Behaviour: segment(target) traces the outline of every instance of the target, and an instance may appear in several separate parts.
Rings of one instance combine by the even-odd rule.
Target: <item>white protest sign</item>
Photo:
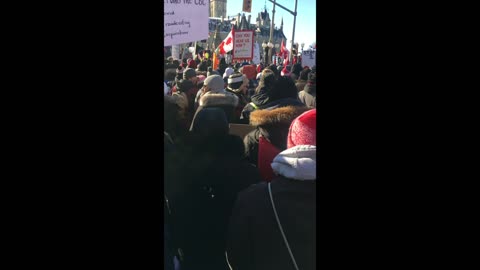
[[[302,67],[303,67],[307,66],[311,68],[316,65],[316,50],[307,50],[302,52]]]
[[[253,56],[253,47],[254,31],[252,30],[244,30],[240,31],[234,31],[234,38],[233,43],[234,47],[233,52],[233,60],[238,59],[243,59],[252,60]]]
[[[254,48],[254,53],[252,61],[255,64],[259,64],[261,60],[260,59],[260,53],[259,44],[257,43],[255,43]]]
[[[208,38],[209,8],[209,0],[164,0],[164,46],[167,46],[201,40]]]
[[[177,59],[179,59],[180,51],[180,46],[178,45],[172,45],[172,56],[174,60]]]

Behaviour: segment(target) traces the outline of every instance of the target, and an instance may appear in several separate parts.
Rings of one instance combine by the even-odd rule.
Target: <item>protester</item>
[[[303,90],[306,84],[308,79],[308,74],[312,71],[308,68],[304,68],[300,73],[299,79],[297,80],[296,85],[297,89],[299,92]]]
[[[282,69],[277,69],[277,66],[273,64],[272,64],[270,65],[264,69],[267,69],[273,71],[274,74],[276,79],[278,79],[280,76],[280,71],[278,71]]]
[[[225,58],[221,58],[219,62],[219,66],[217,70],[220,75],[223,75],[225,71],[228,66],[226,63],[226,62]]]
[[[235,109],[237,106],[239,101],[237,96],[233,94],[226,91],[224,87],[224,82],[221,76],[217,75],[211,75],[205,79],[201,94],[198,99],[198,107],[195,116],[200,111],[205,108],[214,107],[222,108],[225,112],[229,123],[233,121],[235,117]]]
[[[187,120],[188,123],[191,123],[195,111],[194,108],[195,97],[198,91],[197,83],[198,79],[194,70],[188,67],[183,73],[183,79],[177,83],[175,92],[174,90],[172,96],[176,97],[175,98],[177,103],[180,107],[182,112]]]
[[[172,210],[171,219],[171,225],[174,229],[174,238],[183,255],[182,269],[192,269],[229,270],[225,254],[228,223],[232,208],[237,196],[238,192],[260,181],[258,170],[244,160],[244,150],[241,138],[228,134],[229,130],[227,118],[223,110],[218,108],[205,108],[198,113],[191,127],[191,132],[177,145],[175,155],[165,162],[170,164],[165,176],[166,182],[165,191],[169,199]]]
[[[313,71],[308,74],[308,79],[307,83],[304,88],[302,92],[301,90],[298,95],[301,102],[302,102],[307,106],[310,108],[316,108],[316,87],[317,89],[316,82],[316,72]]]
[[[290,73],[291,67],[290,65],[286,65],[281,71],[281,76],[286,76],[290,77],[291,71]]]
[[[308,109],[297,99],[298,93],[293,81],[288,77],[280,77],[275,83],[272,89],[265,93],[264,98],[266,103],[259,108],[251,113],[249,119],[251,125],[257,128],[250,132],[245,136],[244,141],[246,152],[247,160],[258,167],[259,144],[260,136],[262,136],[272,144],[276,148],[280,151],[286,149],[286,138],[288,133],[288,129],[293,119]]]
[[[310,270],[316,269],[316,140],[316,109],[305,112],[295,119],[290,126],[287,141],[287,149],[276,156],[272,164],[272,168],[277,175],[270,183],[261,183],[253,186],[239,193],[230,221],[229,226],[227,245],[227,255],[231,269],[242,269],[257,270],[264,269],[287,270],[295,269]],[[294,258],[292,260],[289,249]]]
[[[249,81],[246,76],[239,73],[233,73],[228,80],[228,86],[226,91],[231,93],[237,96],[239,100],[239,102],[235,109],[235,116],[233,122],[236,123],[248,124],[248,121],[240,119],[241,117],[241,113],[243,109],[249,102],[247,95],[247,88],[249,84]]]
[[[275,75],[273,71],[269,69],[265,69],[262,74],[260,81],[255,91],[254,95],[251,96],[251,102],[246,105],[243,109],[241,115],[241,119],[246,122],[250,121],[249,120],[250,113],[260,107],[268,103],[269,101],[269,94],[272,93],[271,89],[272,89],[276,81]]]
[[[290,75],[294,81],[297,81],[300,76],[300,73],[303,69],[301,64],[299,63],[297,63],[293,65],[291,69],[291,73]]]
[[[176,96],[164,96],[164,120],[163,118],[164,131],[168,133],[170,137],[174,140],[186,134],[188,130],[189,126],[188,125],[187,114],[183,108],[178,104],[181,103],[177,100]]]

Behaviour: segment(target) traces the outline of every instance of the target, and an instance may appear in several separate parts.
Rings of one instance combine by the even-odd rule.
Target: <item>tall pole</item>
[[[294,15],[293,30],[292,30],[291,51],[293,51],[294,42],[295,30],[296,21],[297,11],[297,1],[299,0],[295,0],[295,6]],[[292,59],[293,55],[294,54],[290,53],[289,62],[292,63]],[[297,49],[298,51],[298,48]]]
[[[276,0],[273,1],[272,19],[270,29],[270,33],[269,42],[272,43],[273,36],[274,22],[275,12]],[[266,63],[269,64],[271,63],[272,56],[272,52],[273,48],[269,48],[269,54],[267,60],[266,58]]]

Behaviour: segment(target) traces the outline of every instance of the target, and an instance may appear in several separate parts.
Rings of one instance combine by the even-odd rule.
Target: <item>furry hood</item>
[[[231,93],[229,93],[225,91],[226,92],[220,93],[216,93],[208,92],[202,96],[201,97],[199,101],[199,106],[205,107],[214,106],[231,106],[235,107],[238,105],[239,101],[238,97],[235,95]]]
[[[316,180],[316,146],[308,145],[299,145],[285,150],[276,156],[271,164],[272,169],[276,174],[281,175],[287,178],[297,180]]]
[[[282,107],[269,110],[266,109],[253,111],[250,115],[250,125],[254,126],[258,126],[280,124],[289,124],[297,117],[301,114],[310,109],[306,107],[294,106],[285,106],[287,107]]]

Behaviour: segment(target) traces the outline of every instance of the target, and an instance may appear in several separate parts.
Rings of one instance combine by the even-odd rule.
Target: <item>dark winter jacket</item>
[[[290,247],[299,269],[306,270],[316,270],[316,153],[315,146],[298,146],[286,150],[278,155],[275,159],[272,166],[279,176],[271,182],[273,198],[280,221]],[[233,210],[229,226],[227,248],[228,261],[234,270],[262,270],[266,269],[285,270],[291,270],[295,269],[285,244],[274,214],[268,192],[267,183],[263,182],[246,189],[239,194]],[[302,152],[308,152],[305,156]]]
[[[258,162],[258,148],[260,135],[266,138],[273,145],[280,150],[286,149],[287,138],[290,125],[292,121],[302,113],[309,109],[296,99],[284,99],[278,101],[272,102],[267,109],[257,110],[251,113],[250,118],[250,125],[258,127],[249,133],[244,137],[244,141],[247,159],[253,165],[257,166]]]
[[[229,123],[232,123],[235,118],[235,108],[237,107],[239,100],[237,96],[233,94],[226,91],[222,91],[224,92],[218,93],[208,92],[202,95],[199,99],[199,105],[196,111],[195,115],[204,108],[209,107],[217,107],[223,109],[227,117]]]
[[[305,86],[303,91],[299,92],[299,98],[304,104],[310,108],[316,108],[316,84],[313,84],[307,83]]]
[[[173,140],[179,137],[184,135],[188,130],[188,122],[187,115],[180,105],[182,103],[183,97],[171,96],[164,96],[164,120],[163,118],[164,131],[166,131]]]
[[[238,97],[239,102],[235,109],[235,116],[233,122],[234,123],[244,124],[248,124],[248,121],[245,119],[241,119],[241,114],[243,110],[244,107],[250,102],[249,98],[240,91],[235,90],[233,89],[227,88],[226,91],[235,95]]]
[[[178,144],[176,156],[167,161],[171,165],[166,167],[166,181],[165,191],[168,195],[172,211],[171,220],[172,225],[175,229],[174,237],[178,246],[182,249],[185,260],[182,265],[184,270],[206,269],[215,270],[229,270],[225,255],[227,230],[229,217],[238,192],[261,180],[258,170],[243,160],[243,144],[240,138],[232,135],[216,136],[202,136],[194,134],[187,135],[183,142]]]
[[[188,101],[188,111],[190,119],[190,121],[193,117],[194,111],[195,113],[194,106],[195,98],[198,91],[199,90],[197,86],[193,84],[190,80],[182,80],[176,85],[177,90],[178,90],[185,93],[187,97]]]

